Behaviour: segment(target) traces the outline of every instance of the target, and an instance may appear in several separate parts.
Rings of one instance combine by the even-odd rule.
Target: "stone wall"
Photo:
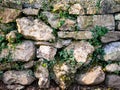
[[[104,90],[113,89],[120,90],[120,0],[4,0],[0,1],[0,67],[1,79],[9,90],[28,90],[27,87],[33,85],[33,83],[37,82],[36,87],[50,89],[51,82],[53,81],[59,86],[62,90],[67,89],[74,83],[79,85],[80,87],[85,86],[91,86],[104,85],[104,87],[99,87],[100,90]],[[90,87],[90,90],[94,89]]]

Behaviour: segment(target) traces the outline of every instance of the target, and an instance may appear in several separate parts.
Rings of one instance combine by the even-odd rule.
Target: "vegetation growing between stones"
[[[101,38],[103,36],[108,32],[108,29],[106,27],[96,26],[92,29],[91,30],[92,34],[93,32],[92,36],[93,34],[93,39],[91,39],[88,41],[92,44],[91,45],[95,46],[99,46],[102,45]]]

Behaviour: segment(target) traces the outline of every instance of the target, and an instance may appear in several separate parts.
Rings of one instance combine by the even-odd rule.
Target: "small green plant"
[[[58,25],[58,28],[62,26],[63,24],[64,26],[65,20],[61,20],[59,21],[57,27]]]
[[[96,13],[100,13],[99,12],[101,8],[101,0],[98,0],[96,4],[96,9],[97,7]]]
[[[10,23],[4,24],[0,24],[0,29],[3,33],[4,31],[4,34],[6,34],[10,32],[10,31],[17,30],[16,25],[16,23],[14,22]]]
[[[59,13],[59,17],[62,18],[68,19],[66,18],[70,19],[75,20],[77,19],[77,15],[70,15],[68,11],[60,11]]]
[[[91,30],[92,34],[93,32],[92,36],[93,34],[93,39],[90,39],[89,41],[93,46],[97,46],[102,45],[101,38],[103,36],[108,32],[108,29],[105,27],[99,26],[96,26],[92,29]]]
[[[6,41],[5,36],[0,35],[0,53],[2,50],[3,49],[7,47],[7,45]]]
[[[74,67],[77,63],[73,55],[73,50],[72,49],[68,51],[66,50],[61,50],[63,51],[59,52],[59,55],[60,61],[58,62],[63,63],[65,62],[68,63],[72,66]]]

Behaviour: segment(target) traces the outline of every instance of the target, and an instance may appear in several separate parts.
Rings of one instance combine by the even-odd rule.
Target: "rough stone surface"
[[[14,47],[16,48],[11,48],[10,46],[10,49],[3,49],[0,55],[0,58],[8,58],[6,57],[10,55],[9,59],[10,57],[12,60],[13,61],[19,61],[26,62],[32,60],[35,56],[35,47],[33,43],[34,42],[28,41],[23,41],[22,43],[17,45],[17,46]]]
[[[7,39],[9,43],[14,43],[16,40],[17,35],[16,37],[16,35],[17,31],[12,31],[6,35],[6,39]]]
[[[0,22],[4,23],[8,23],[13,21],[20,15],[21,11],[16,9],[12,9],[0,7]],[[8,14],[9,12],[9,16]]]
[[[120,30],[120,20],[118,23],[117,29]]]
[[[61,28],[58,29],[63,30],[68,30],[73,31],[74,29],[75,24],[76,22],[74,20],[66,19],[63,25],[59,27]],[[59,23],[61,21],[60,19]]]
[[[77,19],[78,25],[80,28],[80,30],[89,30],[95,26],[98,25],[96,26],[101,26],[106,27],[110,30],[114,30],[115,28],[115,23],[113,15],[95,15],[93,16],[79,16]]]
[[[31,20],[27,18],[23,17],[24,18],[20,18],[16,20],[18,28],[18,32],[24,35],[25,38],[29,39],[38,40],[42,40],[46,41],[55,39],[55,38],[52,33],[53,31],[51,28],[41,21],[37,20],[39,19]]]
[[[74,29],[76,22],[77,21],[69,19],[61,18],[60,19],[59,15],[49,12],[43,12],[43,15],[47,17],[48,21],[48,22],[51,26],[51,27],[61,30],[74,30]],[[61,22],[64,22],[63,25],[60,25]]]
[[[117,88],[119,90],[120,88],[120,76],[114,75],[107,75],[106,77],[105,84],[110,87]]]
[[[52,46],[56,48],[61,48],[65,46],[67,46],[71,43],[71,39],[64,40],[60,39],[56,42],[52,43],[39,41],[35,42],[35,45],[39,46],[42,45],[48,46]]]
[[[6,71],[3,75],[3,82],[6,84],[17,84],[26,85],[30,85],[35,79],[35,77],[33,77],[30,70],[25,71],[27,70],[20,71],[17,71],[11,70],[13,71]]]
[[[80,28],[80,30],[86,30],[87,29],[88,30],[92,28],[93,26],[93,16],[78,16],[77,20],[78,24],[78,25]]]
[[[88,61],[88,55],[92,54],[94,50],[94,48],[90,43],[82,41],[78,42],[74,42],[69,45],[66,49],[69,50],[73,50],[74,51],[73,54],[77,62],[79,62],[86,63],[84,62]]]
[[[67,10],[70,5],[68,5],[69,1],[63,0],[60,1],[55,3],[54,3],[53,7],[53,11],[54,11],[65,10],[63,11]]]
[[[58,37],[63,38],[67,38],[80,39],[92,39],[93,37],[92,36],[92,32],[88,31],[84,31],[72,32],[65,32],[59,31],[58,33]]]
[[[120,42],[112,42],[114,43],[107,44],[104,48],[105,55],[104,56],[105,61],[119,61],[120,59]]]
[[[25,8],[30,8],[28,7],[34,8],[38,8],[38,9],[42,7],[42,2],[43,4],[44,0],[17,0],[19,1],[13,0],[2,0],[3,5],[5,5],[5,3],[9,3],[10,4],[7,4],[11,6],[11,4],[15,4],[17,7],[17,5],[21,5]],[[46,4],[48,1],[49,0],[46,0]],[[7,7],[8,7],[8,6],[7,5]],[[12,6],[12,7],[13,7],[14,6]]]
[[[95,85],[99,84],[103,82],[105,78],[105,73],[103,71],[101,66],[97,66],[95,67],[90,71],[83,74],[81,74],[76,77],[76,81],[80,84],[85,85]]]
[[[71,6],[69,10],[69,14],[72,14],[81,15],[85,14],[84,8],[79,4],[75,4]]]
[[[96,26],[96,25],[105,27],[109,29],[110,30],[114,30],[115,28],[115,23],[113,15],[94,15],[93,18],[93,25]]]
[[[101,38],[101,41],[104,43],[113,42],[111,41],[116,41],[120,40],[120,32],[118,31],[109,31],[106,35]]]
[[[38,66],[35,72],[34,73],[36,78],[40,79],[39,80],[38,82],[39,88],[49,88],[50,81],[49,80],[49,72],[47,68],[48,68],[47,65],[48,64],[43,64],[45,63],[41,64],[38,64]]]
[[[68,87],[73,81],[72,80],[74,77],[74,73],[76,72],[76,68],[72,68],[68,63],[67,65],[64,61],[64,63],[60,64],[59,63],[54,65],[53,71],[54,71],[56,77],[55,80],[59,85],[62,89],[64,89]]]
[[[30,61],[26,63],[22,66],[26,69],[28,69],[33,67],[34,65],[34,61]]]
[[[23,90],[25,87],[21,85],[7,85],[7,89],[10,90]]]
[[[120,5],[119,1],[113,0],[76,0],[84,7],[82,8],[86,9],[86,14],[106,14],[118,12],[120,11],[120,7],[119,9]]]
[[[39,9],[26,8],[24,10],[23,8],[23,13],[27,15],[38,15]]]
[[[52,26],[50,27],[57,28],[58,28],[59,18],[56,16],[58,15],[50,12],[43,12],[43,15],[47,17],[48,21],[47,19],[48,23]]]
[[[120,71],[120,65],[119,65],[115,63],[114,64],[110,64],[105,67],[105,70],[108,72],[113,72]]]
[[[83,42],[81,41],[78,47],[75,48],[74,52],[74,56],[77,62],[80,62],[85,63],[87,61],[88,55],[92,54],[94,50],[94,47],[87,42]]]
[[[118,14],[115,15],[115,20],[120,20],[120,13]]]
[[[43,58],[49,60],[53,60],[55,55],[56,55],[57,49],[51,46],[47,46],[41,45],[37,51],[37,58]]]

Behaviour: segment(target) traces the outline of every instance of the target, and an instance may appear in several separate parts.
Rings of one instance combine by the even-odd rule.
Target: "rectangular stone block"
[[[80,30],[89,30],[94,27],[97,26],[102,26],[108,28],[110,30],[114,30],[115,28],[115,21],[113,15],[95,15],[93,16],[78,16],[77,20],[78,24],[78,25],[80,28]]]

